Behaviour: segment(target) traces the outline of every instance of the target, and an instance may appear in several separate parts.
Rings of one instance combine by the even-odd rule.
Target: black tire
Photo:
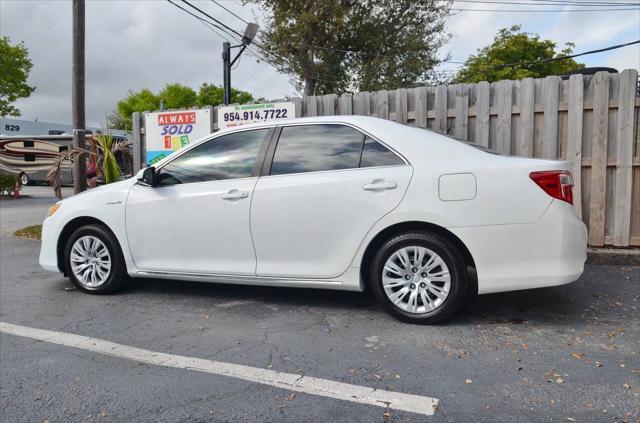
[[[393,316],[405,322],[417,324],[431,324],[445,320],[458,310],[463,303],[466,297],[469,283],[467,279],[466,265],[462,255],[449,240],[438,234],[426,232],[406,232],[395,236],[383,243],[373,257],[370,268],[369,285],[376,300]],[[384,266],[388,259],[402,247],[418,246],[427,248],[440,256],[448,268],[450,277],[450,287],[448,295],[441,305],[433,310],[418,314],[409,312],[395,305],[385,292],[382,279]]]
[[[113,234],[103,226],[91,224],[80,227],[73,232],[67,241],[64,250],[64,262],[66,273],[77,288],[87,293],[94,294],[110,294],[115,292],[128,283],[129,279],[124,258],[118,243]],[[111,261],[111,267],[105,282],[95,287],[89,287],[78,280],[71,267],[71,251],[74,244],[78,239],[85,236],[92,236],[99,239],[104,245],[108,251]]]

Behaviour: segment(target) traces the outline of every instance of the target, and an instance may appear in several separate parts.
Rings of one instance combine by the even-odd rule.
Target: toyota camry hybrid
[[[415,323],[432,323],[446,318],[459,309],[467,295],[553,286],[575,281],[583,271],[586,254],[586,227],[573,210],[572,179],[567,162],[496,155],[436,133],[376,118],[356,116],[330,116],[249,125],[217,133],[188,146],[128,179],[64,199],[51,207],[43,225],[40,264],[47,270],[65,273],[80,290],[98,295],[114,292],[134,277],[359,291],[370,290],[387,311],[402,320]]]

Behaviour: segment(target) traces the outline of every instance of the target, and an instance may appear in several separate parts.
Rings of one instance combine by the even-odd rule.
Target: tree
[[[10,45],[10,39],[3,35],[0,39],[0,116],[20,116],[20,110],[11,104],[19,98],[29,97],[36,88],[27,84],[27,80],[33,64],[29,58],[29,51],[22,42],[14,45]]]
[[[221,86],[213,85],[215,84],[203,83],[199,90],[197,103],[200,107],[212,105],[213,106],[223,104],[223,98],[224,90]],[[253,96],[248,92],[237,90],[232,88],[231,93],[231,102],[241,104],[253,101]]]
[[[110,112],[107,116],[107,128],[110,129],[123,130],[127,130],[126,123],[125,121],[118,112],[114,110]]]
[[[195,91],[191,88],[177,83],[167,84],[161,92],[157,95],[164,103],[164,107],[168,109],[179,109],[192,107],[197,104],[198,97]]]
[[[430,79],[432,69],[439,63],[438,50],[450,37],[444,30],[444,18],[449,12],[451,1],[417,0],[328,0],[322,1],[296,0],[253,0],[266,10],[266,18],[258,45],[262,47],[262,54],[283,72],[289,74],[299,87],[304,86],[304,95],[339,93],[349,90],[367,90],[392,89],[423,84]]]
[[[157,95],[147,88],[137,92],[129,91],[127,97],[119,101],[117,107],[117,115],[113,113],[107,117],[109,127],[115,129],[131,129],[132,125],[131,119],[133,112],[156,111],[160,108],[160,101],[163,101],[165,109],[174,109],[189,108],[219,105],[223,103],[223,89],[219,86],[207,83],[202,84],[197,95],[194,89],[177,83],[167,84]],[[232,102],[241,104],[253,101],[253,97],[250,93],[232,88]]]
[[[130,129],[132,128],[131,116],[133,112],[153,111],[159,109],[160,101],[159,97],[153,93],[148,89],[145,88],[137,93],[130,91],[125,99],[119,101],[117,105],[117,110],[120,116],[125,121],[125,128]]]
[[[570,58],[548,61],[557,58],[572,54],[574,45],[566,42],[564,50],[556,51],[556,43],[550,40],[542,40],[538,34],[532,34],[521,31],[521,25],[515,25],[510,28],[502,28],[497,34],[492,44],[478,50],[476,55],[472,55],[467,59],[455,78],[455,82],[475,83],[482,81],[491,82],[504,79],[518,80],[529,77],[536,78],[551,75],[562,75],[572,70],[584,68],[584,64],[580,64]],[[506,66],[508,64],[545,61],[541,63]]]

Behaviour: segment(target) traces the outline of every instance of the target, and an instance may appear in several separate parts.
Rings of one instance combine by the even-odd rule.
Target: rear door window
[[[360,167],[369,167],[388,166],[401,165],[405,163],[401,158],[382,144],[375,140],[367,136],[364,143],[360,164]]]
[[[333,124],[318,124],[283,127],[275,151],[271,167],[270,175],[277,175],[358,168],[364,135],[360,132],[348,126]]]

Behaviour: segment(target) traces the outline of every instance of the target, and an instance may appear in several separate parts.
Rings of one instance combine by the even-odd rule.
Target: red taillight
[[[573,204],[573,196],[572,192],[573,180],[571,173],[567,171],[542,171],[529,173],[530,178],[548,194],[554,198]]]

